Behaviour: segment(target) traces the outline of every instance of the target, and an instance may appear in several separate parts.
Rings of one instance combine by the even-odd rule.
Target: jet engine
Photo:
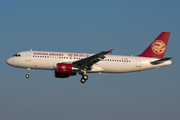
[[[72,64],[62,63],[57,63],[56,69],[55,72],[55,77],[60,78],[66,78],[70,76],[76,75],[76,72],[72,72],[73,70]]]
[[[57,72],[60,73],[71,73],[72,71],[72,64],[61,63],[57,63]]]

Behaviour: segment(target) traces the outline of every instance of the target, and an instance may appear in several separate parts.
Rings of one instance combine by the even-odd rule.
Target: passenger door
[[[27,52],[26,53],[26,61],[31,61],[31,51]]]

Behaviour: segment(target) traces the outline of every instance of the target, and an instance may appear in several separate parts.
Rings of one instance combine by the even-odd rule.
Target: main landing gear
[[[80,81],[82,82],[80,83],[85,83],[88,78],[88,77],[85,72],[84,74],[82,73],[81,72],[82,77]]]
[[[27,68],[28,72],[27,70],[27,75],[25,76],[27,79],[31,76],[29,74],[30,72],[30,68]]]

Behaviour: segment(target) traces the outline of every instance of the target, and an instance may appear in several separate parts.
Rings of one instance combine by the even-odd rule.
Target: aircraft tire
[[[88,78],[87,74],[86,76],[85,74],[83,77],[84,80],[87,80]]]
[[[30,76],[27,74],[25,77],[28,79]]]
[[[85,83],[86,81],[86,80],[82,78],[81,81],[81,83]]]

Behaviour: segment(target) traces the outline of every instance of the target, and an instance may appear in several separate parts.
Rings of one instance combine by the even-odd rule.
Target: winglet
[[[111,55],[112,54],[112,50],[114,49],[112,49],[108,51]]]

